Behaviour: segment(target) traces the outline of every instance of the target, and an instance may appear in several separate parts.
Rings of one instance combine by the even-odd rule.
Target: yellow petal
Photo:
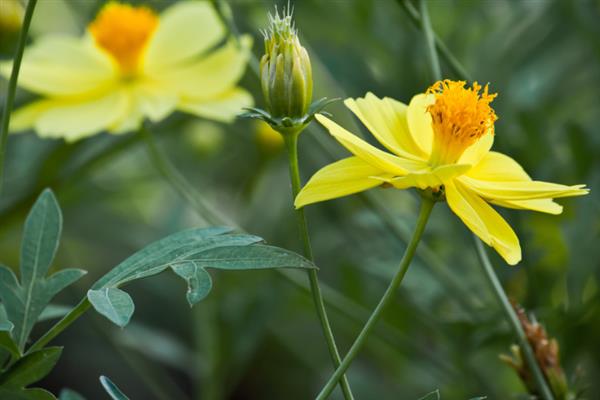
[[[423,161],[410,160],[398,157],[383,151],[367,143],[324,116],[319,114],[315,117],[320,123],[326,127],[331,134],[345,147],[353,154],[357,156],[375,168],[390,174],[399,175],[404,175],[410,172],[423,170],[426,166]]]
[[[373,176],[386,175],[378,169],[365,162],[357,157],[350,157],[328,165],[317,172],[302,189],[296,198],[294,203],[296,208],[300,208],[306,205],[322,201],[345,196],[366,190],[382,184],[382,180],[374,179]]]
[[[540,181],[486,181],[474,179],[467,176],[461,176],[459,179],[480,195],[491,200],[507,200],[512,201],[537,199],[566,197],[584,195],[590,191],[583,185],[576,185],[570,186]]]
[[[18,132],[30,129],[34,127],[35,123],[42,113],[50,108],[55,102],[51,100],[39,100],[30,103],[14,111],[11,116],[10,123],[10,132]]]
[[[485,134],[478,140],[466,149],[459,159],[458,163],[476,165],[488,154],[493,144],[494,139],[494,135],[491,131],[487,131],[489,132]]]
[[[209,2],[191,1],[180,1],[167,9],[161,14],[159,24],[154,34],[149,41],[144,60],[144,65],[147,70],[154,73],[167,70],[174,65],[188,60],[192,57],[197,56],[217,44],[224,35],[225,31],[223,25],[213,7]]]
[[[426,159],[427,155],[417,145],[409,132],[406,117],[407,105],[390,98],[380,99],[369,91],[364,98],[350,99],[346,99],[344,103],[361,121],[377,139],[381,143],[390,151],[404,158],[417,159]]]
[[[132,87],[132,94],[133,100],[138,108],[140,113],[148,118],[151,122],[157,122],[165,118],[176,109],[178,101],[178,96],[167,88],[156,83],[148,82],[142,82]]]
[[[239,46],[233,40],[209,55],[205,58],[185,66],[178,66],[153,77],[180,95],[197,99],[210,99],[234,87],[244,73],[249,55],[252,41],[249,36],[243,36]]]
[[[215,98],[209,100],[189,98],[182,98],[179,103],[178,107],[180,110],[194,114],[198,116],[222,122],[232,122],[243,110],[243,108],[252,106],[253,99],[250,93],[240,88],[233,88]]]
[[[504,154],[492,151],[484,155],[478,163],[474,164],[472,169],[467,174],[467,176],[480,180],[487,181],[531,181],[530,177],[516,161],[510,157]]]
[[[435,102],[435,95],[420,94],[413,97],[408,105],[407,114],[407,120],[410,133],[421,150],[429,157],[432,151],[433,135],[432,120],[431,116],[427,110],[427,107]]]
[[[557,215],[562,213],[563,207],[550,199],[535,199],[531,200],[490,200],[491,203],[501,206],[509,208],[518,209],[523,209],[547,213]]]
[[[104,90],[115,82],[116,71],[113,64],[106,56],[82,39],[59,35],[50,35],[40,39],[33,45],[26,49],[20,70],[18,84],[22,87],[33,92],[51,96],[58,96],[79,95]],[[5,76],[9,76],[12,68],[11,63],[3,63],[0,67],[0,72]]]
[[[445,165],[435,168],[434,170],[428,169],[418,172],[410,173],[401,177],[395,177],[385,180],[398,189],[405,189],[411,187],[416,187],[422,189],[437,187],[444,184],[448,181],[465,173],[471,166],[469,165],[454,164],[452,165]]]
[[[99,97],[94,97],[86,99],[80,99],[76,101],[54,100],[52,105],[48,109],[41,113],[34,126],[41,137],[62,137],[69,141],[74,141],[95,134],[108,128],[122,117],[129,109],[130,100],[126,92],[122,90],[118,90]]]
[[[447,202],[452,211],[464,222],[467,227],[486,243],[494,248],[505,260],[508,264],[513,265],[517,264],[521,259],[521,251],[519,241],[515,233],[505,220],[489,205],[480,197],[456,180],[448,182],[445,186]]]

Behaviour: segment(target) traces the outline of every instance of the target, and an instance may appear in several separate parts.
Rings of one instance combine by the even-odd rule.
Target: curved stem
[[[0,129],[0,194],[2,190],[4,170],[4,162],[6,151],[10,119],[10,115],[12,111],[18,78],[25,45],[33,13],[37,0],[29,0],[27,6],[25,13],[21,30],[18,41],[7,91]]]
[[[339,368],[341,361],[339,353],[325,307],[323,298],[319,284],[318,277],[316,270],[307,270],[312,296],[324,336],[326,340],[330,355],[335,367]],[[298,161],[297,146],[298,136],[300,131],[283,135],[288,153],[289,168],[293,199],[297,196],[301,188]],[[304,252],[304,256],[313,261],[314,261],[304,209],[300,208],[295,211],[297,223],[303,246]],[[347,378],[342,372],[332,387],[339,381],[345,399],[354,399]]]
[[[362,347],[365,343],[368,336],[375,326],[385,308],[393,298],[406,273],[414,255],[435,202],[433,200],[423,197],[417,222],[411,239],[406,249],[399,266],[389,285],[381,299],[347,354],[338,368],[318,395],[317,400],[324,400],[329,396],[338,381],[348,368]]]
[[[25,354],[29,354],[35,351],[40,350],[53,339],[57,336],[88,310],[90,308],[91,304],[85,296],[67,315],[66,315],[60,320],[30,347]]]
[[[474,237],[477,253],[484,271],[487,279],[516,337],[521,350],[532,374],[542,398],[545,400],[554,400],[552,392],[540,367],[516,313],[509,301],[495,272],[488,257],[482,242],[475,235]]]

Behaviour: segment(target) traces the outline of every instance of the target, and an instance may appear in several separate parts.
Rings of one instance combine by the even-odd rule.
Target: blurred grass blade
[[[103,387],[113,400],[130,400],[107,376],[100,376],[100,381]]]
[[[6,388],[23,388],[44,378],[53,368],[60,357],[62,351],[62,347],[50,347],[45,349],[34,352],[20,359],[5,372],[0,377],[0,386]]]
[[[127,293],[117,288],[110,287],[98,290],[89,290],[87,296],[90,302],[98,312],[120,327],[126,326],[129,322],[135,307],[132,299]]]

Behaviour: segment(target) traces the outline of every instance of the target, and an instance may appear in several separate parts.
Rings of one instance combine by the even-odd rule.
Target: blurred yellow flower
[[[165,10],[160,16],[147,7],[137,7],[117,2],[108,2],[101,10],[82,38],[63,35],[50,35],[43,37],[25,51],[19,78],[19,86],[45,97],[18,109],[11,120],[11,132],[33,128],[43,137],[63,137],[70,142],[106,130],[117,134],[138,128],[145,117],[155,123],[177,110],[219,121],[229,122],[244,108],[252,105],[252,95],[235,85],[244,73],[252,42],[249,37],[243,37],[239,45],[232,40],[212,51],[225,37],[225,29],[210,3],[202,1],[181,1]],[[10,73],[11,63],[5,63],[0,66],[0,72],[7,77]]]
[[[19,0],[0,0],[0,32],[11,32],[18,31],[21,27],[24,15],[24,8]]]
[[[363,98],[345,100],[345,104],[389,152],[383,151],[365,142],[322,115],[315,116],[342,145],[348,149],[354,156],[338,161],[319,170],[301,191],[295,201],[296,207],[360,192],[383,184],[401,189],[414,187],[444,194],[451,210],[480,238],[495,249],[511,266],[521,261],[521,251],[518,239],[510,226],[488,203],[516,209],[526,209],[559,215],[563,208],[552,199],[562,197],[588,194],[585,185],[568,186],[532,180],[516,161],[501,153],[490,151],[494,137],[494,122],[497,118],[490,104],[496,95],[489,94],[487,86],[483,89],[475,82],[472,88],[465,88],[465,83],[446,80],[434,84],[426,93],[414,96],[408,106],[391,98],[380,99],[370,92]]]
[[[256,121],[256,141],[260,150],[267,154],[275,154],[279,152],[284,146],[284,141],[283,137],[280,133],[276,131],[267,123],[263,121]]]

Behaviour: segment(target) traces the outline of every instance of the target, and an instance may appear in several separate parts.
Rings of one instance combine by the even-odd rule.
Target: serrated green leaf
[[[113,400],[130,400],[107,376],[100,376],[100,381],[103,387]]]
[[[43,389],[38,388],[28,389],[8,388],[0,387],[0,399],[13,400],[56,400],[56,397],[49,392]]]
[[[66,388],[61,391],[58,398],[60,400],[86,400],[83,396],[76,392],[70,389]]]
[[[130,296],[125,292],[117,288],[103,288],[105,289],[93,290],[88,291],[87,297],[96,310],[111,321],[119,326],[123,327],[128,324],[134,311],[134,304]]]
[[[26,219],[21,249],[21,279],[20,283],[11,269],[0,265],[0,297],[5,307],[8,318],[14,325],[12,335],[21,351],[23,350],[30,332],[42,312],[53,297],[60,291],[84,275],[85,271],[74,269],[62,270],[46,279],[46,274],[54,258],[58,246],[62,225],[62,216],[57,202],[51,191],[47,189],[42,192]]]
[[[172,268],[175,273],[186,281],[188,285],[188,291],[186,295],[188,303],[192,306],[205,298],[212,288],[212,281],[210,276],[206,270],[193,261],[188,261],[172,265]]]
[[[108,288],[115,289],[119,286],[135,280],[155,275],[170,267],[188,283],[187,301],[192,305],[203,299],[212,287],[210,277],[204,268],[213,268],[235,270],[277,268],[316,268],[311,262],[292,252],[271,246],[260,245],[262,238],[246,234],[232,234],[230,228],[218,227],[186,230],[169,236],[151,244],[129,257],[95,283],[88,294],[88,298],[96,310],[120,326],[127,324],[134,308],[130,298],[121,291],[113,293],[126,303],[126,309],[114,309],[114,305],[107,301],[109,292],[102,292]]]
[[[18,360],[14,365],[0,376],[0,386],[7,388],[23,388],[44,378],[52,369],[60,357],[62,351],[62,347],[50,347],[30,353]]]

